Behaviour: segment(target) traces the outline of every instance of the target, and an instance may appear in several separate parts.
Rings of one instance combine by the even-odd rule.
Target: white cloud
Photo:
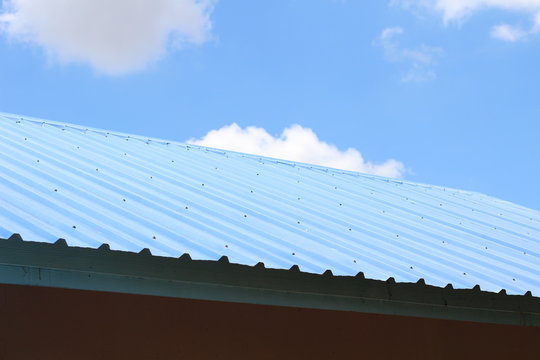
[[[212,7],[213,0],[27,0],[4,0],[0,17],[0,30],[12,39],[36,44],[44,48],[49,57],[62,63],[76,62],[89,64],[99,72],[112,75],[119,75],[140,70],[165,55],[168,49],[177,48],[187,43],[200,44],[209,38],[211,24],[209,18]]]
[[[508,11],[523,12],[534,14],[540,12],[540,0],[437,0],[432,1],[436,10],[442,13],[445,21],[450,21],[461,20],[466,17],[471,16],[476,12],[483,9],[496,8]]]
[[[388,41],[390,41],[395,35],[399,35],[403,34],[404,30],[400,27],[393,27],[389,28],[384,28],[379,37],[379,41],[383,42]]]
[[[490,34],[494,38],[505,41],[510,42],[515,42],[521,40],[527,36],[527,32],[524,31],[516,27],[511,26],[506,24],[501,24],[493,27]]]
[[[437,77],[436,73],[433,70],[424,68],[424,67],[418,64],[413,64],[413,65],[406,74],[403,75],[402,80],[404,82],[425,82],[435,80]]]
[[[532,33],[536,33],[540,32],[540,10],[535,16],[534,20],[534,24],[531,30]]]
[[[530,30],[524,31],[509,25],[502,25],[496,26],[491,30],[491,35],[501,40],[508,41],[516,41],[522,39],[531,34],[540,32],[540,0],[392,0],[391,4],[403,6],[410,9],[415,8],[425,8],[433,10],[441,15],[445,24],[452,22],[462,22],[476,13],[482,10],[495,9],[517,13],[524,13],[532,18],[533,24]]]
[[[275,137],[269,134],[265,129],[253,126],[242,128],[234,123],[216,130],[212,130],[200,139],[191,139],[186,142],[191,144],[211,147],[282,159],[331,167],[335,168],[398,178],[404,174],[405,168],[401,162],[391,159],[381,164],[376,164],[365,161],[359,151],[353,148],[342,151],[335,146],[322,141],[318,137],[311,129],[296,125],[284,129],[281,135]]]
[[[396,38],[405,32],[401,27],[392,27],[384,29],[374,43],[375,45],[380,47],[384,50],[385,56],[389,61],[396,62],[404,62],[409,64],[410,68],[402,78],[403,82],[423,82],[433,80],[437,77],[433,67],[437,58],[441,56],[443,52],[441,48],[433,47],[422,45],[416,48],[406,48],[401,46]]]

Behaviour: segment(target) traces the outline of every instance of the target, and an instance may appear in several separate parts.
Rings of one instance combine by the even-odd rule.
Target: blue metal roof
[[[527,290],[540,297],[540,212],[481,194],[387,178],[149,138],[0,113],[0,238],[19,233],[27,240],[51,243],[63,237],[70,246],[95,248],[106,242],[113,249],[137,252],[146,247],[155,255],[177,257],[188,252],[193,259],[214,260],[226,255],[232,263],[254,265],[262,261],[267,267],[286,269],[297,264],[303,272],[321,273],[330,268],[334,275],[355,275],[362,271],[367,278],[383,280],[393,276],[397,282],[415,282],[422,277],[428,285],[444,286],[450,283],[456,288],[471,288],[478,284],[484,290],[497,292],[505,288],[509,294],[524,294]]]

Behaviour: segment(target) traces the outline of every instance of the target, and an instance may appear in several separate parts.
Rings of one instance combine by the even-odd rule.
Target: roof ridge
[[[184,147],[195,148],[202,150],[206,149],[210,151],[231,154],[279,163],[279,162],[299,167],[332,172],[332,173],[369,178],[378,179],[384,181],[423,187],[428,188],[433,188],[445,191],[450,191],[473,195],[476,194],[484,195],[483,193],[472,191],[412,181],[373,174],[341,169],[320,165],[254,154],[240,152],[232,150],[222,149],[205,146],[186,143],[180,141],[157,138],[111,130],[104,129],[64,122],[53,121],[46,119],[14,114],[10,113],[0,112],[0,118],[5,118],[13,120],[45,124],[57,127],[67,127],[84,131],[90,131],[101,134],[118,136],[137,139],[143,141],[150,141],[167,145],[172,144]]]

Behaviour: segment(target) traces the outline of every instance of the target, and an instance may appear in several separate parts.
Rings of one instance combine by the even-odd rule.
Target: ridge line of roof
[[[186,143],[175,140],[170,140],[122,132],[114,130],[109,130],[85,126],[71,123],[54,121],[51,120],[4,112],[0,112],[0,118],[4,118],[17,121],[25,121],[50,125],[57,127],[69,127],[77,130],[90,131],[100,134],[112,135],[126,137],[136,139],[142,141],[150,141],[166,145],[172,144],[188,148],[193,148],[227,154],[231,154],[278,163],[280,162],[308,169],[314,169],[326,171],[330,171],[336,174],[376,179],[384,181],[423,187],[428,188],[434,188],[445,191],[452,191],[464,194],[487,196],[479,192],[417,182],[397,178],[393,178],[379,175],[335,168],[325,166],[266,156],[204,146]]]

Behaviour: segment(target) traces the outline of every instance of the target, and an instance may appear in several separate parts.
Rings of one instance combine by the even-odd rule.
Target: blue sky
[[[144,9],[144,21],[128,8],[132,0],[116,1],[116,8],[82,9],[94,30],[97,22],[102,25],[98,43],[88,37],[86,25],[67,21],[63,29],[62,19],[72,19],[74,9],[62,9],[59,0],[41,1],[15,0],[3,3],[0,31],[0,111],[174,140],[201,139],[214,146],[222,140],[246,146],[245,151],[272,148],[277,157],[280,148],[309,162],[305,149],[322,158],[358,161],[358,153],[363,157],[362,170],[375,172],[391,158],[404,167],[392,172],[408,180],[481,192],[540,210],[540,101],[538,65],[540,61],[540,0],[405,1],[287,0],[273,1],[217,1],[206,3],[182,0],[140,1],[142,8],[163,6],[169,17],[158,15],[152,24],[153,9]],[[204,135],[236,122],[237,127],[214,133],[214,141]],[[99,17],[112,18],[110,29]],[[162,31],[152,38],[155,23]],[[56,33],[46,27],[53,22]]]

